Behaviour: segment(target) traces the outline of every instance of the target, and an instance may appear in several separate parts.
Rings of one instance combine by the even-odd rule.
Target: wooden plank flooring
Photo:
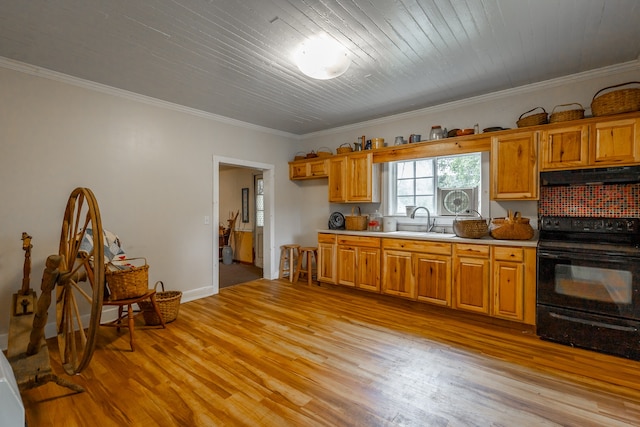
[[[541,341],[528,329],[501,322],[486,323],[479,318],[421,304],[339,287],[292,285],[284,281],[260,280],[224,289],[218,295],[183,304],[177,320],[164,329],[136,329],[136,352],[129,352],[127,332],[118,333],[112,328],[102,328],[92,362],[82,374],[69,378],[87,390],[75,395],[53,383],[22,393],[29,426],[399,426],[619,426],[640,425],[640,363]],[[50,340],[53,369],[68,378],[59,366],[55,340]]]

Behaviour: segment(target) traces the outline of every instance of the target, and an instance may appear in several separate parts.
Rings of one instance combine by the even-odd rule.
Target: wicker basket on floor
[[[133,266],[124,268],[120,268],[112,263],[108,263],[105,272],[106,280],[110,295],[110,300],[119,300],[138,297],[144,294],[148,289],[148,271],[149,267],[145,258],[129,258],[122,261],[144,260],[144,265],[140,266]]]
[[[156,293],[155,300],[165,324],[176,320],[179,310],[181,300],[182,292],[178,291],[165,291],[163,281],[158,281],[153,288],[157,290],[158,284],[161,285],[162,291]],[[142,311],[143,317],[146,325],[154,326],[162,324],[150,301],[141,301],[138,305]]]

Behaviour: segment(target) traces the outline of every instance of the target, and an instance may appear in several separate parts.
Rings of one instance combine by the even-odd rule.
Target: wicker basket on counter
[[[640,88],[631,88],[621,89],[606,93],[598,96],[602,91],[632,84],[640,85],[640,82],[633,81],[606,87],[598,91],[594,96],[591,105],[592,113],[594,117],[638,111],[640,110]]]
[[[358,211],[358,215],[355,215],[355,207],[352,207],[351,215],[345,215],[345,229],[355,231],[362,231],[367,229],[367,225],[368,217],[367,215],[362,215],[360,207],[357,207]]]
[[[453,229],[456,236],[466,238],[480,238],[485,236],[489,234],[489,223],[488,219],[483,219],[481,215],[479,219],[463,219],[459,220],[457,216],[453,222]]]
[[[534,231],[528,218],[523,218],[519,212],[513,213],[510,209],[508,212],[508,216],[504,218],[496,218],[492,220],[490,233],[493,238],[504,240],[530,240],[534,235]]]
[[[549,117],[549,123],[554,123],[574,120],[583,119],[584,117],[584,109],[582,105],[578,103],[571,103],[567,104],[561,104],[554,107]],[[576,105],[580,107],[579,109],[571,109],[563,111],[554,111],[559,107],[565,107],[572,106]]]
[[[519,119],[517,122],[517,127],[519,128],[523,127],[540,125],[548,123],[548,116],[546,110],[542,107],[536,107],[520,115]],[[522,117],[538,109],[542,109],[542,113],[531,114],[530,116]]]

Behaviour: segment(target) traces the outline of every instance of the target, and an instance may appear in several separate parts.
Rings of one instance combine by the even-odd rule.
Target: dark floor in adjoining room
[[[219,278],[219,287],[220,289],[238,284],[243,283],[262,278],[263,276],[263,269],[250,264],[246,264],[237,262],[233,262],[232,264],[224,264],[220,261]]]

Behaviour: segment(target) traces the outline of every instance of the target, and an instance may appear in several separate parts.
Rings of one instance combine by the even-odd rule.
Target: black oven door
[[[640,266],[640,259],[623,254],[612,254],[608,252],[581,251],[578,249],[557,251],[539,248],[538,253],[538,273],[537,304],[575,310],[596,314],[640,320],[640,294],[639,290]]]

